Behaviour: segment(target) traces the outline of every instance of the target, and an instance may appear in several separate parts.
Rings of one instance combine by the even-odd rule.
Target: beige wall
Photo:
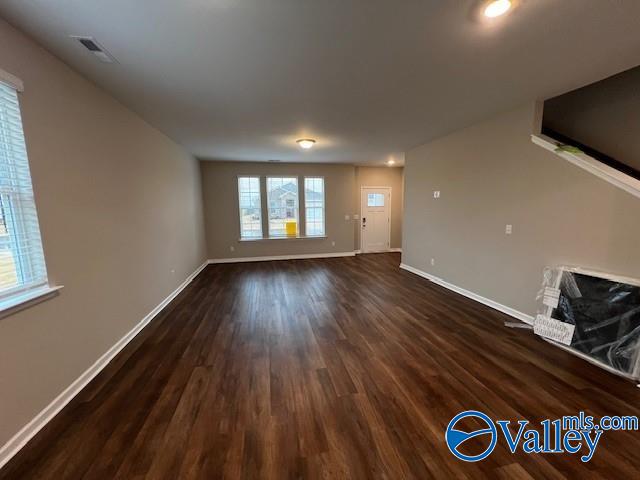
[[[391,187],[392,191],[391,212],[391,248],[402,248],[402,242],[403,189],[404,175],[404,169],[400,167],[388,168],[390,167],[356,167],[356,186],[354,190],[355,197],[354,202],[361,219],[361,187],[368,186],[372,186],[379,187],[384,186]],[[360,249],[361,221],[354,222],[355,232],[355,250]]]
[[[544,125],[558,132],[630,166],[640,171],[640,66],[585,87],[546,101],[544,109]]]
[[[201,167],[208,257],[212,259],[264,256],[353,252],[354,238],[353,220],[345,220],[345,214],[350,216],[354,213],[353,192],[355,177],[355,170],[353,166],[346,165],[310,164],[287,164],[201,161]],[[239,242],[239,220],[237,182],[237,175],[266,175],[325,176],[326,226],[327,238],[319,239],[285,239],[250,241]]]
[[[4,443],[79,376],[191,274],[205,260],[199,169],[196,161],[180,147],[0,19],[0,68],[20,77],[26,86],[20,100],[46,260],[51,282],[65,287],[60,295],[26,310],[0,320],[0,446]]]
[[[640,257],[637,252],[640,241],[640,200],[533,144],[530,139],[534,107],[530,105],[505,113],[412,150],[406,156],[405,177],[405,210],[403,240],[403,262],[488,298],[528,314],[535,313],[535,297],[541,283],[542,268],[546,265],[573,264],[640,278]],[[513,224],[513,235],[505,235],[505,224]],[[433,199],[433,190],[441,190],[441,199]],[[435,258],[435,266],[430,266],[430,258]]]

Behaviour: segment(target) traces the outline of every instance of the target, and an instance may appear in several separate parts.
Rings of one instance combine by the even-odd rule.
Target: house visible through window
[[[324,177],[303,177],[291,176],[267,177],[262,184],[260,176],[239,176],[238,181],[240,225],[241,239],[272,238],[283,238],[302,235],[310,237],[322,237],[326,235],[325,218],[325,192]],[[299,179],[303,182],[304,190],[304,225],[300,225]],[[263,211],[261,198],[266,185],[266,211]],[[263,218],[267,220],[268,236],[263,234]]]
[[[269,235],[273,237],[292,235],[298,235],[298,181],[297,177],[267,177],[266,182],[268,209],[268,221]]]
[[[47,276],[32,186],[22,125],[17,92],[13,87],[0,82],[0,302],[12,299],[29,291],[47,285]]]
[[[286,216],[287,218],[291,218],[295,215],[294,211],[295,205],[295,200],[290,198],[286,200],[286,205],[287,209],[286,212]]]
[[[260,177],[248,177],[240,176],[238,180],[240,227],[241,238],[262,238],[262,233],[261,201],[260,184]]]
[[[304,197],[305,205],[305,224],[307,236],[321,236],[325,235],[325,207],[324,184],[324,179],[320,177],[305,177],[304,181],[305,189]]]

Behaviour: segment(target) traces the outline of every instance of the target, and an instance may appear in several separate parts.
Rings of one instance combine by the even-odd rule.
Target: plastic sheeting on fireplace
[[[534,332],[557,343],[566,345],[567,349],[611,371],[632,379],[639,379],[640,371],[640,280],[587,270],[576,267],[561,266],[545,268],[542,288],[538,295],[538,310],[534,323]]]

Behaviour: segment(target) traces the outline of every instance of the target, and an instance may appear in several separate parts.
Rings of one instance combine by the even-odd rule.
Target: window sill
[[[242,242],[258,242],[262,241],[283,240],[298,240],[321,239],[326,239],[327,237],[325,234],[320,236],[284,236],[262,237],[255,237],[240,238],[239,241]]]
[[[56,296],[63,287],[64,286],[43,286],[8,298],[0,301],[0,318],[3,318],[42,302]]]

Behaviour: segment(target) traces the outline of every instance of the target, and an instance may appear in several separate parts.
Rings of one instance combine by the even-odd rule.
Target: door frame
[[[388,190],[389,197],[388,214],[389,221],[388,222],[388,245],[386,250],[382,250],[378,252],[369,252],[372,253],[379,253],[387,251],[391,251],[390,242],[391,235],[392,201],[392,187],[388,186],[360,186],[360,215],[358,227],[360,231],[360,252],[365,254],[363,247],[363,240],[362,217],[364,208],[363,195],[363,191],[366,189],[381,189]]]

